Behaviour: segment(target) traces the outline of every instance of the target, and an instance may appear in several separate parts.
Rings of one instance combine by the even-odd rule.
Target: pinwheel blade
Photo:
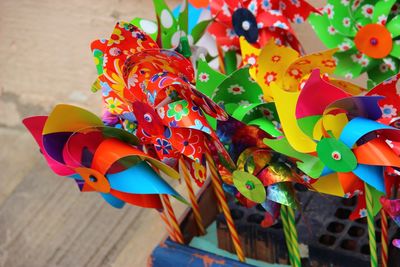
[[[134,166],[133,166],[126,170],[118,173],[106,175],[112,189],[126,193],[137,194],[166,194],[171,195],[175,197],[180,200],[184,199],[167,183],[145,162],[142,162]]]
[[[384,172],[383,167],[377,166],[366,165],[362,164],[358,164],[358,165],[353,171],[353,173],[359,177],[362,180],[377,190],[381,192],[386,192],[385,187],[383,172]]]

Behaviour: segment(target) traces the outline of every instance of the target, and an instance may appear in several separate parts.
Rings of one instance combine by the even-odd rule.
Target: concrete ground
[[[95,69],[89,47],[91,41],[100,37],[107,37],[117,20],[128,20],[137,16],[154,18],[151,0],[92,0],[88,1],[72,0],[68,1],[54,0],[0,0],[0,209],[0,266],[77,266],[145,266],[148,255],[164,235],[163,225],[154,211],[129,207],[119,210],[109,207],[95,194],[80,194],[73,184],[51,173],[40,154],[33,140],[20,123],[23,117],[34,115],[47,114],[55,104],[62,102],[80,105],[96,112],[100,111],[100,93],[95,94],[90,91],[90,86],[96,76]],[[297,27],[308,52],[316,51],[324,48],[312,33],[308,24]],[[315,0],[316,6],[321,6],[323,1]],[[177,212],[183,211],[181,206]]]

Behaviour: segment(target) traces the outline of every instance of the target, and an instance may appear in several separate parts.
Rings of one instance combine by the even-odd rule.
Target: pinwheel
[[[287,0],[283,1],[262,1],[258,0],[234,1],[214,0],[210,2],[211,13],[215,18],[209,28],[209,32],[216,38],[217,45],[225,52],[239,50],[239,36],[244,36],[247,41],[259,47],[263,47],[269,39],[274,38],[277,43],[284,45],[288,44],[298,51],[302,50],[301,46],[289,22],[301,23],[308,17],[310,13],[317,11],[305,1],[291,1]],[[235,53],[230,52],[224,55],[234,59]]]
[[[216,56],[216,49],[214,42],[210,42],[210,36],[207,35],[206,30],[211,21],[211,17],[210,13],[207,9],[200,7],[195,7],[186,0],[183,0],[181,5],[172,11],[165,2],[164,0],[153,0],[158,23],[146,19],[136,18],[130,22],[135,25],[148,34],[155,40],[158,40],[160,47],[167,49],[176,49],[186,57],[190,57],[193,51],[195,54],[193,59],[197,59],[197,54],[202,53],[207,54],[207,50]]]
[[[139,150],[135,145],[139,145],[138,138],[120,129],[105,127],[97,116],[83,109],[74,106],[64,105],[57,105],[49,116],[38,116],[25,119],[24,123],[38,144],[50,168],[57,174],[70,177],[74,179],[82,192],[97,191],[112,207],[121,208],[127,203],[141,207],[157,209],[170,230],[170,224],[164,213],[160,195],[171,195],[186,203],[184,199],[156,173],[161,170],[171,177],[179,179],[179,174],[173,169]],[[183,243],[183,237],[180,232],[176,234],[169,230],[173,239]],[[169,207],[167,209],[170,214]]]
[[[239,50],[239,36],[244,36],[248,42],[255,44],[261,48],[270,38],[274,38],[282,45],[288,44],[300,52],[301,46],[291,27],[290,22],[301,23],[308,17],[310,13],[315,12],[315,8],[310,5],[305,1],[298,1],[294,3],[291,1],[265,1],[235,1],[213,0],[210,4],[212,15],[215,16],[215,20],[210,26],[209,31],[215,36],[218,45],[222,47],[225,51],[232,49]]]
[[[244,64],[249,64],[253,66],[250,69],[250,74],[255,81],[261,86],[266,101],[272,101],[271,88],[271,84],[274,83],[285,91],[297,91],[301,89],[311,72],[315,68],[319,68],[324,75],[333,73],[337,64],[332,56],[336,50],[332,49],[303,56],[300,56],[298,52],[288,47],[279,46],[269,41],[262,49],[258,49],[250,44],[242,37],[240,41],[243,60]],[[353,94],[357,94],[366,90],[351,83],[330,78],[331,83]],[[292,102],[288,107],[294,107]]]
[[[267,227],[273,224],[277,218],[280,204],[290,206],[281,208],[281,217],[285,227],[285,236],[292,265],[299,266],[300,260],[293,208],[296,204],[291,187],[293,181],[301,182],[297,175],[290,170],[291,163],[269,149],[260,141],[265,138],[275,136],[280,136],[281,132],[276,128],[272,120],[278,125],[279,119],[272,114],[276,113],[273,103],[265,103],[260,86],[250,77],[248,65],[226,76],[214,70],[203,60],[198,63],[197,88],[203,92],[224,108],[232,117],[226,121],[217,121],[209,119],[217,130],[218,135],[233,159],[237,160],[235,169],[221,174],[229,177],[222,180],[229,181],[232,176],[233,186],[225,183],[224,188],[238,199],[241,204],[247,207],[251,207],[261,202],[266,210],[262,226]]]
[[[44,116],[31,117],[24,120],[24,124],[33,135],[49,165],[55,173],[64,176],[69,176],[76,180],[82,191],[98,191],[107,202],[115,207],[121,208],[125,202],[143,207],[162,209],[162,205],[159,196],[161,194],[169,194],[183,201],[183,198],[158,175],[150,166],[163,171],[168,175],[174,178],[180,177],[172,168],[145,154],[136,147],[139,143],[136,137],[124,131],[115,128],[105,127],[97,116],[83,109],[74,106],[64,105],[57,105],[48,117]]]
[[[272,136],[276,136],[280,134],[275,127],[272,121],[276,122],[279,119],[273,114],[276,114],[273,103],[266,103],[263,97],[263,93],[260,87],[249,75],[249,66],[245,66],[235,71],[231,75],[227,76],[212,69],[205,60],[200,60],[198,64],[197,79],[196,88],[208,96],[215,102],[224,107],[225,111],[234,118],[248,125],[253,125],[257,126]],[[210,123],[215,130],[216,127],[216,120],[209,118]]]
[[[303,158],[298,165],[305,173],[314,178],[318,178],[317,182],[313,183],[314,189],[321,192],[348,197],[359,194],[359,200],[364,192],[367,210],[363,209],[359,210],[361,216],[367,216],[369,224],[371,259],[372,264],[376,267],[377,261],[375,235],[373,218],[380,208],[378,197],[386,192],[384,174],[384,167],[400,167],[400,159],[385,141],[400,141],[400,130],[374,121],[381,117],[381,111],[377,103],[382,97],[378,96],[353,96],[321,79],[319,71],[315,69],[301,91],[295,98],[295,113],[294,124],[302,135],[298,137],[304,138],[301,145],[294,137],[287,138],[288,143],[297,152],[316,154],[318,157]],[[281,153],[285,153],[284,149],[278,145],[280,141],[265,140],[266,144]],[[287,112],[283,106],[277,105],[277,109],[282,122],[283,130],[286,135],[289,128],[283,123],[281,114]],[[360,180],[365,183],[365,192],[360,185]],[[274,96],[280,89],[276,87],[273,91]]]
[[[215,133],[207,125],[203,112],[218,119],[226,119],[226,114],[222,109],[208,98],[194,89],[190,83],[194,78],[194,71],[190,62],[181,55],[175,52],[156,48],[146,49],[155,46],[147,35],[131,24],[118,23],[103,53],[108,62],[104,64],[103,73],[98,80],[105,82],[106,87],[112,88],[126,105],[128,112],[138,124],[137,134],[146,145],[153,145],[154,149],[161,160],[177,167],[177,159],[189,160],[194,163],[189,166],[202,166],[202,172],[193,167],[193,173],[205,177],[205,161],[210,167],[213,185],[217,191],[217,196],[228,223],[239,259],[245,261],[238,236],[232,220],[215,166],[214,161],[209,150],[214,150],[217,157],[224,158],[224,162],[230,164],[231,160],[216,137]],[[120,35],[118,43],[113,41],[115,31]],[[186,168],[186,164],[181,164],[181,168]],[[206,146],[204,141],[210,139]],[[143,42],[147,42],[146,46],[142,46]],[[114,54],[116,49],[120,53]],[[127,117],[122,113],[121,117]]]
[[[340,1],[328,0],[328,4],[323,9],[323,15],[312,14],[309,18],[310,22],[318,36],[325,45],[330,48],[338,47],[339,49],[335,56],[337,63],[337,67],[335,74],[341,75],[350,78],[355,78],[366,71],[369,79],[367,87],[371,88],[386,79],[396,74],[399,70],[400,45],[396,39],[400,33],[399,28],[400,18],[397,14],[397,10],[391,8],[398,4],[396,0],[380,1],[373,2],[369,1]]]

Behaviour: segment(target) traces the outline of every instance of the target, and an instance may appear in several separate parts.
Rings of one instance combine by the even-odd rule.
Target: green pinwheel
[[[199,60],[198,65],[196,88],[203,93],[208,96],[219,105],[224,107],[225,111],[233,118],[242,122],[247,125],[253,125],[258,127],[267,133],[273,136],[278,136],[282,134],[277,130],[275,125],[278,121],[277,112],[273,103],[266,103],[264,99],[262,89],[251,77],[249,71],[250,66],[247,65],[235,71],[231,75],[227,76],[212,69],[205,60]],[[208,117],[211,125],[216,129],[216,120]]]
[[[328,4],[323,9],[322,15],[311,14],[309,20],[316,33],[324,44],[330,48],[340,48],[336,55],[337,65],[336,74],[349,78],[355,78],[366,72],[368,76],[368,87],[371,88],[386,79],[394,75],[399,71],[400,45],[398,38],[400,34],[400,16],[397,15],[397,0],[377,1],[350,1],[328,0]]]

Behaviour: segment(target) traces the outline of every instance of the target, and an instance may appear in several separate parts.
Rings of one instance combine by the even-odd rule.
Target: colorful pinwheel
[[[185,202],[182,197],[159,176],[153,169],[161,170],[173,178],[178,178],[179,174],[168,166],[140,151],[135,145],[139,144],[136,137],[120,129],[105,127],[97,116],[83,109],[68,105],[57,105],[49,116],[38,116],[25,119],[24,123],[37,142],[51,169],[57,174],[75,179],[81,191],[97,191],[111,205],[120,209],[126,203],[148,208],[163,209],[162,203],[159,195],[164,194],[171,195]]]
[[[350,78],[355,78],[366,71],[369,79],[367,87],[371,88],[386,79],[396,74],[399,70],[400,46],[396,39],[400,34],[399,28],[400,22],[396,0],[380,1],[342,1],[328,0],[328,4],[323,9],[323,15],[318,15],[314,14],[310,16],[309,20],[316,33],[324,44],[330,48],[340,48],[335,56],[337,64],[336,74]]]
[[[217,45],[225,51],[232,50],[239,50],[239,36],[244,36],[248,42],[253,44],[258,47],[262,47],[273,37],[278,44],[289,45],[300,52],[302,48],[289,22],[300,23],[305,21],[311,12],[316,12],[315,8],[303,0],[295,1],[286,0],[282,1],[274,0],[270,1],[254,0],[236,1],[210,0],[211,13],[215,18],[209,28],[209,32],[216,38]]]
[[[262,91],[260,87],[249,75],[249,66],[245,66],[239,69],[227,76],[212,69],[205,60],[199,60],[198,65],[196,88],[224,108],[227,113],[234,118],[248,125],[256,125],[269,134],[275,136],[280,133],[276,130],[275,126],[271,121],[278,119],[273,116],[275,112],[273,103],[265,103]],[[208,119],[211,125],[216,129],[216,120]]]
[[[374,121],[381,117],[381,111],[377,103],[382,97],[378,96],[353,96],[321,79],[319,71],[314,71],[300,93],[293,97],[296,99],[294,125],[288,127],[282,120],[282,125],[288,144],[296,151],[303,153],[310,153],[318,156],[301,159],[298,165],[305,173],[314,178],[322,177],[312,185],[316,190],[341,196],[350,197],[360,191],[359,179],[381,192],[385,192],[384,167],[399,167],[400,160],[387,143],[386,140],[398,141],[400,137],[398,129]],[[287,152],[280,140],[265,140],[265,143],[277,151],[287,155],[297,157]],[[303,138],[302,143],[294,136],[286,137],[286,133],[291,127],[297,127],[299,134],[298,138]],[[278,113],[282,119],[281,115],[287,112],[284,106],[277,105]]]

